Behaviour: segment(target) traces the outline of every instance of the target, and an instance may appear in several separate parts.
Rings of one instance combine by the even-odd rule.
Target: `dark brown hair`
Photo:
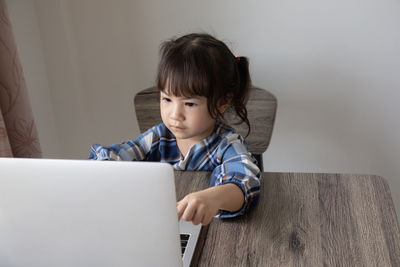
[[[219,105],[227,103],[230,99],[230,108],[233,109],[240,119],[239,123],[246,122],[250,133],[250,125],[247,115],[246,104],[251,85],[249,72],[248,61],[246,57],[235,57],[225,43],[208,34],[198,33],[192,33],[176,39],[172,39],[161,44],[160,52],[161,58],[159,65],[156,83],[159,91],[163,91],[167,88],[168,92],[176,96],[183,96],[188,97],[196,95],[207,97],[208,110],[211,116],[216,119],[220,119],[224,120],[224,116],[218,109]]]

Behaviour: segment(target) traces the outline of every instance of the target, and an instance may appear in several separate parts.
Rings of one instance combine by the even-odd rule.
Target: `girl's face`
[[[175,136],[178,141],[187,141],[193,145],[207,137],[213,132],[216,120],[212,118],[208,111],[207,104],[207,98],[199,96],[188,97],[179,97],[169,94],[166,90],[160,92],[161,97],[160,102],[160,108],[162,120],[166,126]]]

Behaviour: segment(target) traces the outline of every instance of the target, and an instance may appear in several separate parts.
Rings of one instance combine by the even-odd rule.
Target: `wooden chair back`
[[[260,169],[263,170],[262,154],[265,152],[269,145],[271,138],[276,114],[277,104],[277,100],[275,96],[266,90],[255,87],[252,87],[247,105],[248,117],[251,128],[250,134],[245,138],[248,144],[249,151],[255,156],[258,161]],[[150,87],[139,92],[135,95],[134,102],[136,115],[141,133],[154,126],[162,122],[160,112],[159,105],[158,92],[156,87]],[[237,118],[233,112],[227,111],[225,117],[230,125],[244,137],[247,133],[247,126],[244,122],[236,126]]]

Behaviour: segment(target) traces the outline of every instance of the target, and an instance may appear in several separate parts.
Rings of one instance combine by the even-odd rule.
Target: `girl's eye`
[[[171,100],[170,99],[166,97],[162,97],[162,101],[167,102],[171,102]]]
[[[184,104],[189,107],[193,107],[197,105],[194,103],[188,102]]]

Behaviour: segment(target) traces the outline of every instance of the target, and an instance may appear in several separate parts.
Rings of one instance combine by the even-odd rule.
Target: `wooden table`
[[[198,250],[198,256],[195,260],[198,266],[400,266],[400,230],[389,188],[384,178],[372,175],[336,174],[278,173],[262,173],[262,191],[258,205],[246,215],[233,219],[214,219],[208,227],[204,228],[205,234]],[[177,198],[180,199],[189,192],[200,190],[208,186],[210,172],[175,172],[177,193]]]

